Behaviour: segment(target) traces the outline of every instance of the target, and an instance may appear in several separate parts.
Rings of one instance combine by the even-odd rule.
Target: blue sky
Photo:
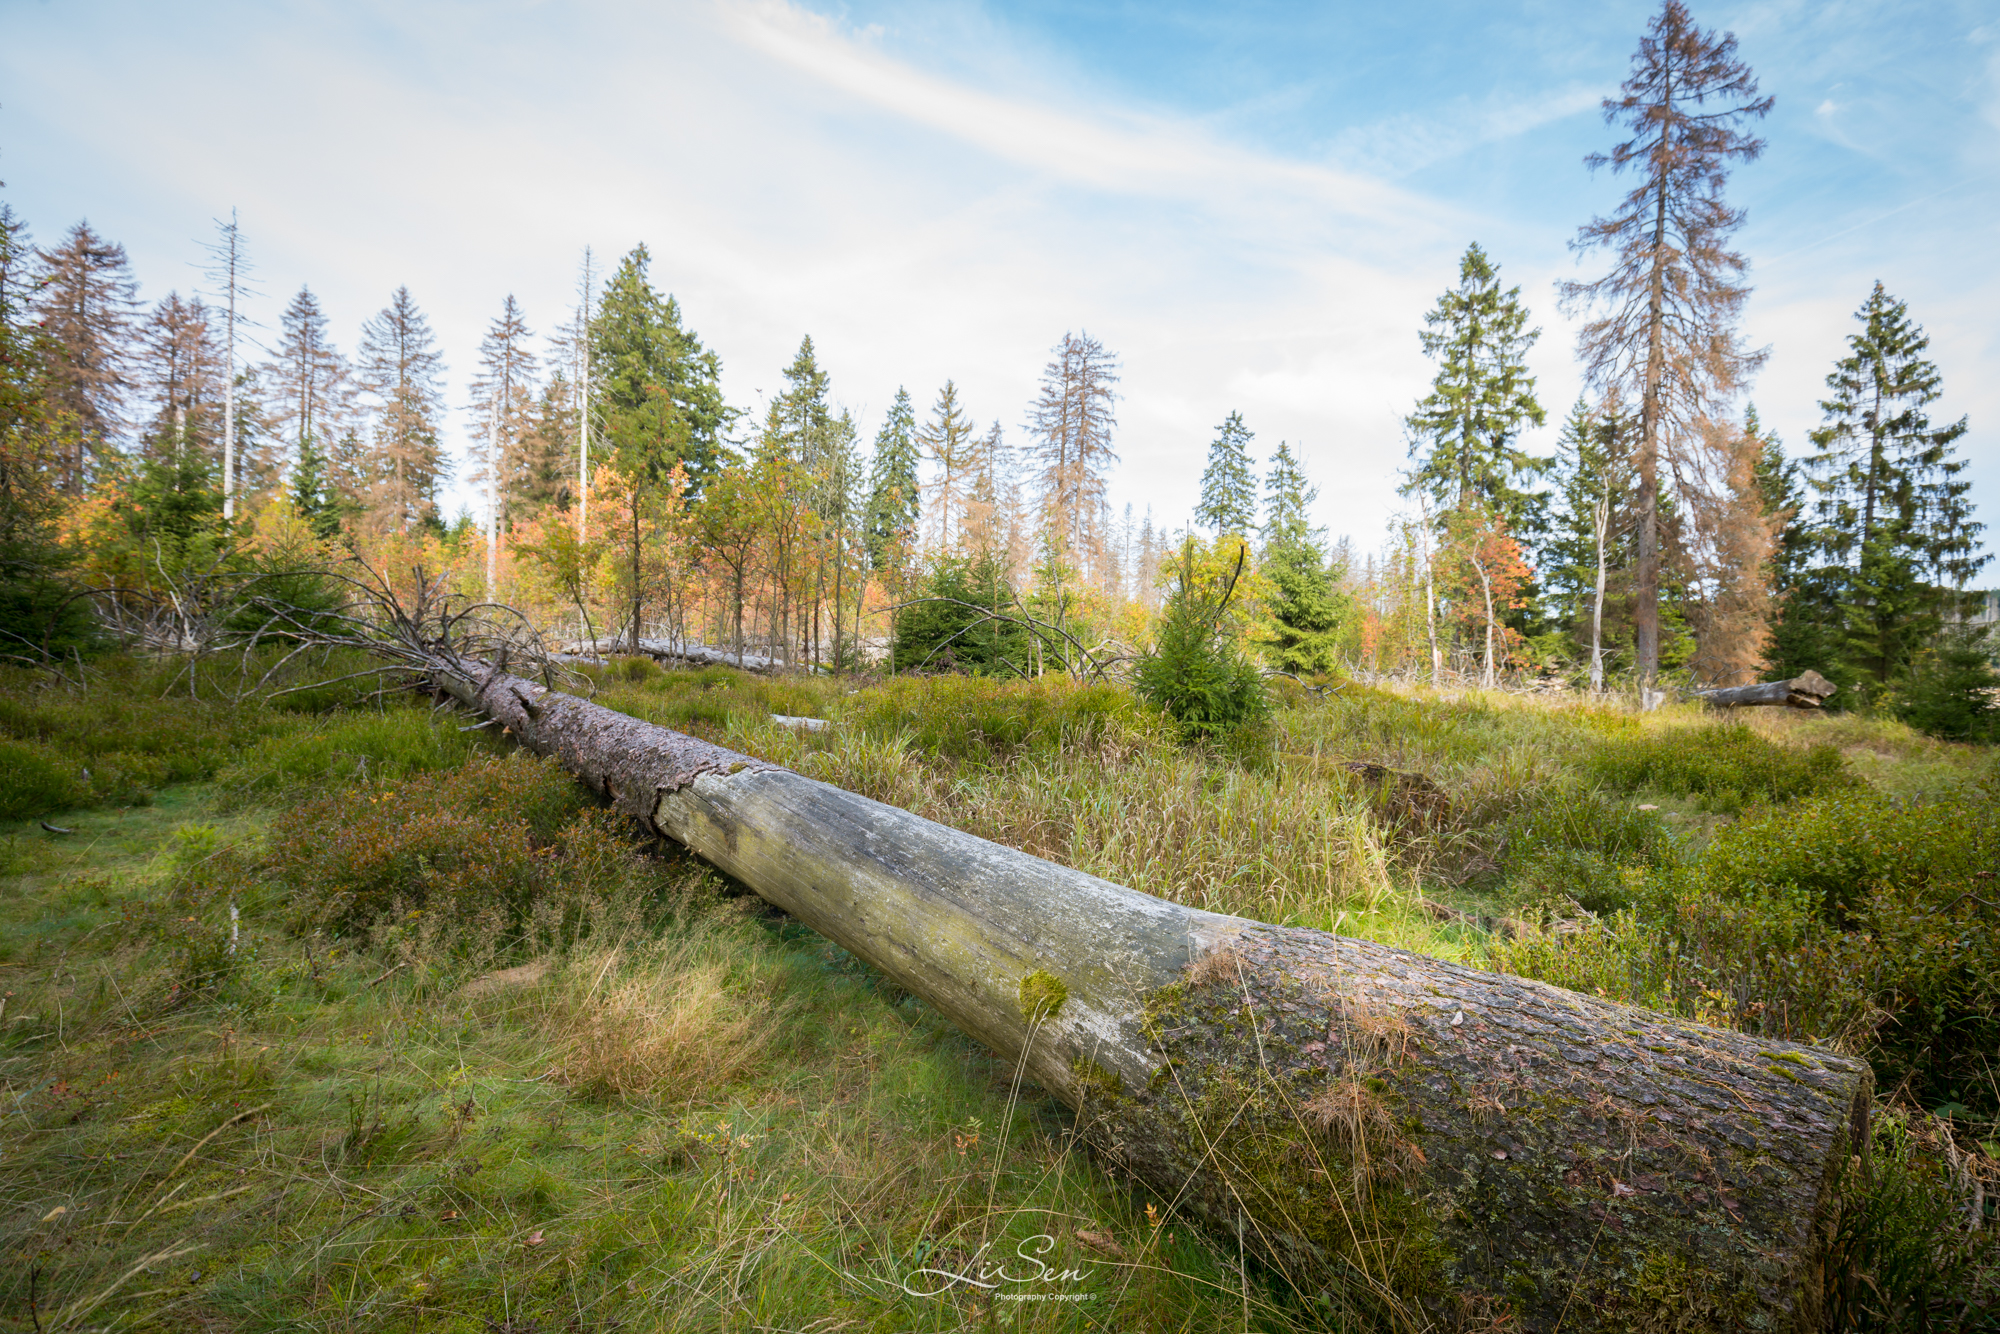
[[[511,291],[543,330],[564,316],[583,245],[611,258],[643,239],[696,329],[722,354],[731,399],[753,407],[808,332],[868,435],[900,383],[924,406],[951,376],[980,420],[998,419],[1016,439],[1042,362],[1064,330],[1087,329],[1123,357],[1122,456],[1112,495],[1179,524],[1192,506],[1206,444],[1227,411],[1242,410],[1263,453],[1289,438],[1322,488],[1320,520],[1372,547],[1395,509],[1403,417],[1430,377],[1415,333],[1470,240],[1486,246],[1546,332],[1531,356],[1553,424],[1577,392],[1572,322],[1555,309],[1553,282],[1582,272],[1566,243],[1620,188],[1580,162],[1612,141],[1595,105],[1621,81],[1652,4],[865,4],[232,3],[0,0],[0,180],[45,243],[81,217],[128,247],[148,298],[192,286],[210,219],[237,207],[261,271],[267,324],[302,282],[322,296],[342,344],[404,282],[439,327],[459,404],[481,330]],[[1819,418],[1815,400],[1871,283],[1880,277],[1930,331],[1947,390],[1935,417],[1971,416],[1975,499],[2000,524],[2000,273],[1992,246],[2000,203],[2000,3],[1696,2],[1697,21],[1732,31],[1778,107],[1763,126],[1769,149],[1733,179],[1755,286],[1744,331],[1772,355],[1751,396],[1795,452]]]

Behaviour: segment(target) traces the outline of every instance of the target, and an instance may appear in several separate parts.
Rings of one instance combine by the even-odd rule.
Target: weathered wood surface
[[[780,669],[782,662],[769,656],[745,652],[740,655],[731,651],[702,644],[670,639],[642,638],[638,640],[580,641],[564,645],[563,656],[585,656],[600,657],[606,654],[642,654],[665,662],[682,662],[703,666],[728,666],[754,672],[767,673]]]
[[[1693,696],[1717,707],[1769,706],[1773,705],[1801,708],[1820,708],[1825,700],[1837,692],[1838,687],[1815,671],[1810,671],[1790,680],[1693,692]]]
[[[1310,1293],[1336,1280],[1375,1286],[1437,1329],[1513,1315],[1520,1330],[1813,1328],[1818,1320],[1821,1246],[1844,1171],[1865,1145],[1871,1082],[1866,1065],[1822,1050],[1759,1040],[1360,940],[1207,913],[1127,889],[474,663],[449,663],[432,674],[440,687],[564,765],[617,806],[880,969],[1077,1110],[1086,1137],[1153,1190],[1231,1231]]]

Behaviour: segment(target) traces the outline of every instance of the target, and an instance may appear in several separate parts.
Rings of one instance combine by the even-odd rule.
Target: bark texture
[[[1201,912],[1083,874],[474,663],[440,663],[433,680],[638,818],[880,969],[1078,1111],[1082,1131],[1112,1159],[1169,1199],[1230,1230],[1309,1293],[1339,1281],[1433,1328],[1488,1324],[1509,1316],[1525,1330],[1811,1330],[1819,1319],[1820,1257],[1841,1180],[1865,1144],[1871,1081],[1866,1065],[1814,1048],[1765,1042],[1360,940]]]
[[[1791,680],[1694,692],[1694,697],[1717,707],[1776,705],[1803,708],[1818,708],[1839,688],[1815,671],[1809,671]]]

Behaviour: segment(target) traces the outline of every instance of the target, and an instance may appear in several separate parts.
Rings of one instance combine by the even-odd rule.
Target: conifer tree
[[[506,296],[501,313],[489,325],[479,352],[480,371],[471,384],[476,436],[484,447],[482,461],[470,480],[483,483],[487,494],[486,520],[488,597],[497,597],[497,563],[501,529],[522,516],[533,465],[528,455],[532,447],[530,437],[534,419],[536,358],[530,346],[532,336],[515,296]]]
[[[0,642],[8,653],[56,660],[88,646],[98,631],[86,601],[77,597],[67,570],[77,559],[75,547],[60,540],[58,521],[62,506],[57,489],[68,452],[53,431],[48,397],[53,341],[34,318],[32,302],[39,264],[27,227],[7,203],[0,202]]]
[[[292,504],[317,537],[330,537],[337,529],[339,510],[329,474],[330,457],[308,436],[301,444],[289,481],[289,495]]]
[[[662,296],[650,283],[650,251],[642,243],[626,255],[605,285],[591,327],[591,357],[594,391],[610,463],[634,489],[628,531],[624,534],[633,601],[629,634],[636,639],[642,632],[645,591],[642,567],[642,528],[647,511],[660,503],[677,476],[684,479],[690,499],[697,497],[724,461],[723,435],[733,418],[720,392],[720,358],[683,324],[680,306],[671,295]]]
[[[1310,484],[1287,442],[1282,441],[1272,457],[1270,470],[1265,479],[1265,522],[1262,533],[1266,554],[1287,547],[1322,546],[1322,535],[1310,524],[1309,507],[1318,497],[1318,488]]]
[[[1889,521],[1899,524],[1898,555],[1917,564],[1926,578],[1941,590],[1963,586],[1986,562],[1976,553],[1982,525],[1971,521],[1963,459],[1955,457],[1954,443],[1969,430],[1967,419],[1934,428],[1925,409],[1942,395],[1942,375],[1925,356],[1930,339],[1910,318],[1905,303],[1890,296],[1879,281],[1856,314],[1864,329],[1849,336],[1850,355],[1838,362],[1826,381],[1833,395],[1820,403],[1826,423],[1811,436],[1817,451],[1807,464],[1818,499],[1816,510],[1826,552],[1836,563],[1849,564]]]
[[[919,458],[914,410],[906,390],[900,386],[875,440],[866,519],[866,541],[871,567],[884,570],[898,549],[906,551],[914,540],[920,517]]]
[[[971,485],[976,453],[973,422],[960,405],[955,383],[947,379],[933,407],[931,417],[917,432],[917,444],[936,469],[924,489],[927,494],[925,508],[932,521],[932,543],[939,552],[948,552],[955,548],[955,532],[962,532],[962,510]]]
[[[670,295],[663,296],[651,285],[649,248],[642,244],[626,255],[603,288],[592,324],[592,362],[599,416],[614,463],[629,477],[641,474],[657,482],[677,463],[683,466],[696,495],[722,461],[723,435],[733,417],[720,392],[720,361],[684,323],[678,302]]]
[[[1573,637],[1587,648],[1592,693],[1601,692],[1604,684],[1607,604],[1614,595],[1613,584],[1625,564],[1630,518],[1632,481],[1629,464],[1629,423],[1615,397],[1594,410],[1580,396],[1561,430],[1554,466],[1555,508],[1543,561],[1544,589],[1558,601]]]
[[[1534,497],[1521,487],[1547,469],[1548,460],[1527,455],[1518,442],[1523,428],[1546,421],[1524,358],[1541,332],[1530,329],[1518,286],[1503,291],[1496,267],[1475,242],[1461,259],[1459,286],[1443,294],[1425,318],[1428,329],[1419,335],[1424,354],[1439,363],[1431,389],[1406,420],[1412,457],[1419,459],[1410,484],[1423,487],[1441,510],[1476,504],[1500,516],[1511,530],[1524,531],[1533,526]]]
[[[788,388],[778,396],[774,438],[794,460],[815,473],[823,470],[823,455],[833,415],[828,399],[830,375],[819,367],[810,335],[803,337],[792,363],[782,372]]]
[[[1012,468],[1012,449],[1006,444],[1001,424],[996,420],[973,445],[973,459],[963,519],[962,544],[974,558],[991,558],[997,561],[1003,575],[1008,574],[1009,534],[1008,530],[1007,497]]]
[[[236,508],[237,481],[242,471],[237,457],[238,391],[240,386],[238,360],[239,330],[246,322],[240,308],[244,298],[258,294],[250,283],[253,268],[246,255],[235,208],[227,224],[216,219],[217,239],[205,246],[211,259],[205,275],[218,284],[218,317],[223,379],[223,439],[222,443],[223,519],[233,519]]]
[[[223,414],[223,357],[209,311],[199,299],[185,300],[174,291],[152,308],[140,329],[134,357],[134,381],[151,411],[140,441],[143,452],[153,458],[176,457],[190,449],[210,459],[220,477]]]
[[[444,363],[429,325],[406,286],[398,286],[387,306],[363,324],[361,351],[360,390],[372,400],[373,427],[370,454],[371,492],[368,505],[377,528],[407,533],[417,526],[442,524],[436,500],[450,469],[440,441],[444,409]]]
[[[71,437],[71,450],[63,465],[63,484],[73,494],[81,494],[91,478],[95,460],[109,456],[125,426],[123,408],[129,388],[128,369],[137,283],[131,276],[124,247],[99,238],[86,221],[75,224],[59,247],[37,252],[40,262],[35,307],[47,341],[45,396],[50,412],[63,418],[62,431]]]
[[[1318,495],[1285,441],[1274,453],[1266,484],[1263,572],[1271,586],[1266,623],[1257,635],[1268,661],[1280,670],[1302,674],[1332,672],[1338,664],[1340,641],[1353,613],[1352,602],[1338,587],[1344,571],[1329,567],[1323,536],[1310,522],[1309,510]]]
[[[1746,416],[1746,431],[1763,442],[1756,477],[1766,512],[1783,518],[1770,563],[1773,609],[1768,656],[1772,675],[1785,680],[1814,669],[1841,684],[1852,684],[1842,662],[1844,570],[1823,565],[1819,531],[1811,520],[1809,490],[1800,461],[1788,458],[1778,436],[1761,426],[1753,403]]]
[[[1694,651],[1686,664],[1700,680],[1719,686],[1750,684],[1765,665],[1770,635],[1772,560],[1785,516],[1770,511],[1758,474],[1765,448],[1753,422],[1742,428],[1728,422],[1711,422],[1705,450],[1721,464],[1708,487],[1689,492],[1686,510],[1688,597],[1686,614],[1695,636]]]
[[[1065,333],[1046,368],[1027,424],[1035,442],[1031,447],[1043,524],[1055,538],[1059,563],[1074,565],[1089,553],[1092,528],[1102,506],[1108,469],[1118,461],[1113,440],[1119,362],[1090,335]]]
[[[326,454],[329,442],[348,427],[351,396],[350,369],[330,338],[327,320],[309,287],[302,286],[282,315],[276,357],[258,378],[267,389],[269,426],[292,455],[295,468],[308,452]],[[239,471],[245,451],[239,414],[234,453]],[[238,490],[233,484],[229,489],[232,500]],[[247,404],[249,396],[239,396],[239,403]]]
[[[1639,44],[1620,97],[1601,103],[1607,124],[1623,124],[1633,137],[1585,161],[1590,169],[1632,170],[1641,178],[1615,211],[1584,226],[1572,246],[1581,252],[1604,247],[1615,255],[1610,273],[1590,282],[1564,282],[1560,288],[1566,308],[1605,307],[1579,331],[1579,353],[1590,381],[1602,390],[1618,389],[1640,406],[1636,458],[1634,629],[1636,665],[1643,687],[1650,688],[1659,671],[1663,457],[1676,481],[1693,482],[1707,467],[1702,426],[1761,363],[1764,354],[1743,349],[1734,325],[1750,289],[1739,280],[1747,262],[1726,243],[1744,217],[1722,197],[1729,164],[1757,158],[1765,144],[1738,127],[1769,112],[1773,100],[1759,97],[1754,73],[1736,58],[1736,37],[1698,29],[1681,0],[1665,0]]]
[[[1254,525],[1257,510],[1256,483],[1248,447],[1255,434],[1244,425],[1240,412],[1231,411],[1218,429],[1218,435],[1211,444],[1195,513],[1198,521],[1213,529],[1219,535],[1245,536]]]

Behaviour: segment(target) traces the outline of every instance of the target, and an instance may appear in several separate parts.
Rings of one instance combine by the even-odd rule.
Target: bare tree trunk
[[[1434,688],[1442,686],[1443,661],[1436,637],[1434,575],[1432,559],[1432,535],[1427,505],[1422,508],[1423,557],[1424,563],[1426,625],[1431,659],[1431,677]]]
[[[1482,563],[1475,557],[1470,560],[1481,581],[1486,615],[1482,688],[1493,689],[1496,684],[1494,661],[1494,636],[1496,623],[1490,581]]]
[[[1850,1160],[1865,1151],[1872,1081],[1866,1064],[1827,1051],[1718,1030],[1361,940],[1212,914],[1135,892],[474,663],[438,658],[435,684],[565,766],[650,830],[678,841],[794,917],[868,961],[1077,1111],[1079,1130],[1112,1161],[1219,1228],[1243,1223],[1243,1242],[1306,1291],[1374,1289],[1397,1323],[1516,1320],[1525,1331],[1815,1329],[1820,1314],[1822,1248]]]
[[[1591,694],[1602,694],[1604,681],[1602,639],[1602,626],[1607,570],[1607,540],[1609,520],[1609,493],[1596,504],[1593,513],[1593,524],[1597,555],[1597,563],[1593,609],[1591,649],[1590,686]]]

